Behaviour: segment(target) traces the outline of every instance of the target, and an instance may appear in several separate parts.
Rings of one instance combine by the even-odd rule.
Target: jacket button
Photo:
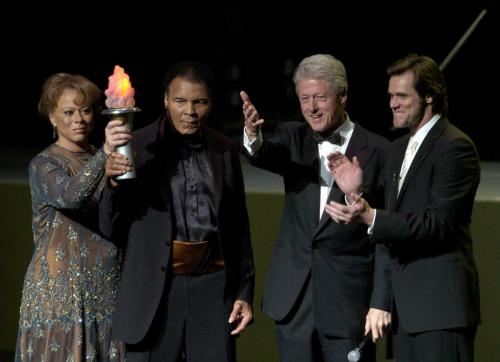
[[[166,272],[167,268],[166,266],[161,266],[161,271]]]

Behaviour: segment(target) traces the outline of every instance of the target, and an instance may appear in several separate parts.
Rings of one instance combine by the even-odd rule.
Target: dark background
[[[82,3],[77,6],[61,5],[56,6],[13,4],[18,9],[3,13],[2,38],[3,77],[5,81],[3,128],[0,138],[1,145],[17,148],[41,149],[53,141],[51,125],[37,115],[36,108],[43,82],[51,74],[57,72],[78,73],[88,77],[104,91],[115,64],[122,66],[129,75],[136,92],[136,105],[143,110],[136,118],[136,127],[142,127],[155,120],[163,109],[163,77],[167,68],[178,61],[190,59],[206,62],[215,72],[217,83],[215,105],[210,121],[211,125],[229,136],[240,137],[242,128],[241,104],[238,93],[241,88],[246,90],[266,121],[264,131],[272,130],[279,121],[298,119],[299,109],[292,82],[292,72],[302,58],[317,53],[329,53],[339,58],[346,66],[349,80],[348,112],[353,119],[367,128],[392,139],[395,135],[388,130],[392,122],[388,105],[386,68],[395,60],[411,52],[429,55],[440,64],[484,8],[489,9],[486,15],[444,71],[449,93],[450,120],[475,140],[482,160],[500,160],[500,152],[496,150],[500,130],[498,113],[500,74],[499,10],[496,1],[476,1],[465,4],[423,0],[375,3],[353,2],[348,3],[303,1],[300,5],[290,2],[247,3],[159,4],[154,7],[142,1],[134,7],[122,3],[100,4]],[[106,119],[98,119],[94,142],[100,143]]]

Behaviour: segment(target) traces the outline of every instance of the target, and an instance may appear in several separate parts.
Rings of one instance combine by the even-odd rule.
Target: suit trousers
[[[223,295],[225,279],[225,271],[221,271],[199,276],[181,275],[172,275],[168,278],[164,294],[153,323],[145,339],[138,344],[133,345],[127,344],[127,362],[178,362],[182,361],[195,362],[235,362],[235,339],[230,334],[231,326],[228,322],[229,313],[223,301]]]
[[[472,327],[430,331],[418,333],[406,333],[399,325],[395,333],[395,353],[397,361],[414,362],[472,362],[474,359],[474,350],[473,345],[477,327]]]
[[[355,339],[324,335],[316,329],[314,320],[321,317],[322,313],[327,313],[330,311],[314,311],[313,305],[312,286],[311,276],[309,275],[301,292],[294,306],[288,315],[282,321],[276,321],[276,335],[279,353],[281,362],[343,362],[347,361],[347,355],[352,350],[361,342],[361,339]],[[371,362],[375,361],[375,350],[373,345],[370,341],[363,350],[361,362]],[[359,321],[360,324],[365,321]]]

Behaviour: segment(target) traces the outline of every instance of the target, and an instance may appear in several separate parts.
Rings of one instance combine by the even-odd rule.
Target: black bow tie
[[[318,132],[314,131],[313,132],[313,138],[315,142],[320,143],[327,141],[333,144],[341,145],[341,136],[339,132],[330,132],[329,134],[323,135]]]
[[[176,135],[176,139],[177,143],[181,146],[186,146],[187,148],[194,149],[200,149],[204,147],[205,145],[205,141],[200,131],[196,133],[191,135]]]

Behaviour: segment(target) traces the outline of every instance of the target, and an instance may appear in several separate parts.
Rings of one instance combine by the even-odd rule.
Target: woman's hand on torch
[[[107,176],[110,183],[112,187],[117,187],[118,183],[115,178],[124,174],[132,170],[132,165],[126,156],[121,154],[117,152],[112,152],[108,157],[106,161],[105,170],[105,175]]]
[[[106,162],[105,175],[111,178],[121,175],[132,170],[132,165],[126,156],[121,154],[117,152],[112,152],[109,156]]]
[[[128,143],[132,137],[130,130],[124,126],[122,120],[116,119],[110,121],[107,125],[105,129],[105,138],[104,149],[105,153],[109,156],[115,151],[117,147],[122,146]]]

